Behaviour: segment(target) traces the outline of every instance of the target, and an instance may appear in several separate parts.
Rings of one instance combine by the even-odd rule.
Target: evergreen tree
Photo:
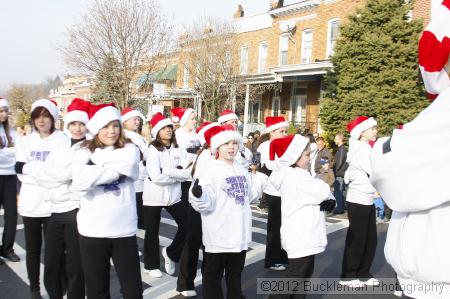
[[[365,7],[357,11],[355,15],[350,16],[348,23],[341,28],[341,35],[336,45],[335,52],[332,58],[334,69],[325,75],[324,88],[324,98],[321,102],[320,117],[322,127],[331,138],[338,132],[345,132],[345,125],[356,116],[361,115],[372,116],[377,119],[379,128],[379,135],[388,135],[401,123],[405,123],[411,120],[427,106],[428,102],[426,98],[419,74],[417,58],[417,45],[423,26],[421,20],[410,20],[408,13],[412,7],[412,3],[405,3],[405,0],[367,0]]]
[[[123,99],[125,98],[123,91],[124,90],[122,86],[123,82],[120,71],[119,66],[115,58],[111,55],[104,60],[102,67],[96,74],[96,78],[95,83],[92,89],[92,100],[97,103],[114,102],[118,108],[122,108],[123,104],[127,105],[127,103],[123,103]]]

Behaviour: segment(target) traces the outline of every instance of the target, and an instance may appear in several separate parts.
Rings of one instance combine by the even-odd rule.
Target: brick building
[[[262,13],[246,17],[244,8],[240,4],[234,14],[233,23],[237,31],[238,49],[233,55],[237,55],[238,73],[247,85],[273,84],[277,87],[253,98],[246,96],[245,102],[244,121],[244,133],[263,128],[263,123],[266,116],[282,115],[297,127],[316,131],[320,129],[318,117],[319,105],[323,76],[332,65],[329,59],[333,52],[334,45],[339,35],[339,27],[348,20],[348,16],[364,5],[365,0],[305,0],[284,6],[284,0],[270,0],[268,10]],[[430,0],[417,0],[411,13],[412,17],[423,19],[425,24],[428,23],[432,10],[432,5],[436,5],[440,1]],[[189,74],[179,72],[177,78],[177,87],[183,86],[184,90],[189,90]],[[182,64],[177,69],[182,70]]]

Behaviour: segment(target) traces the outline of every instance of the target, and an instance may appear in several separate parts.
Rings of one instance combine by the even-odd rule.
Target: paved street
[[[272,271],[264,269],[264,258],[267,216],[253,210],[253,241],[247,255],[246,263],[243,275],[243,288],[246,298],[264,298],[264,295],[256,295],[256,278],[283,277],[283,272]],[[317,256],[315,262],[314,277],[332,278],[339,277],[341,266],[347,223],[346,218],[333,218],[327,220],[328,246],[326,252]],[[29,299],[25,261],[23,224],[19,218],[18,229],[15,248],[16,252],[21,258],[21,262],[17,263],[6,262],[6,265],[0,266],[0,299]],[[151,278],[142,272],[144,291],[144,298],[184,298],[175,292],[176,277],[163,274],[163,278],[157,279]],[[384,259],[383,249],[388,225],[384,224],[378,224],[378,246],[375,260],[372,269],[375,277],[391,278],[395,276],[394,272]],[[160,246],[168,246],[176,229],[175,223],[168,214],[163,213],[162,222],[160,228]],[[111,270],[111,286],[112,298],[121,298],[118,280],[114,270]],[[373,295],[357,296],[345,295],[345,298],[397,298],[391,295]],[[201,284],[200,263],[196,280],[197,290],[201,299]],[[344,298],[342,295],[312,295],[307,298]],[[139,247],[143,248],[143,231],[139,231],[138,236]],[[3,231],[3,219],[0,215],[0,231]],[[42,294],[47,298],[42,282],[41,283]],[[141,268],[143,269],[143,259],[141,255]]]

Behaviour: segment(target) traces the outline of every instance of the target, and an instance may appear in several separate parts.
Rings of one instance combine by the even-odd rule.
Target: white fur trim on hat
[[[288,147],[281,157],[276,158],[276,163],[278,167],[289,166],[290,166],[297,162],[303,152],[308,144],[310,142],[308,138],[305,137],[298,134],[296,134],[292,140]]]
[[[230,113],[219,117],[218,119],[218,123],[221,124],[222,124],[230,120],[236,119],[237,121],[238,119],[238,118],[236,114],[234,113]]]
[[[358,140],[363,132],[368,129],[377,125],[377,121],[372,117],[371,117],[366,120],[362,122],[353,128],[350,133],[351,138]]]
[[[5,107],[9,108],[9,104],[7,99],[0,99],[0,107]]]
[[[220,126],[220,124],[218,123],[214,123],[214,122],[207,125],[200,130],[197,135],[198,137],[198,139],[202,147],[206,142],[205,137],[205,132],[209,129],[216,126]]]
[[[64,129],[67,129],[69,124],[73,122],[77,121],[81,122],[86,125],[87,124],[89,120],[88,115],[86,112],[78,110],[72,110],[74,111],[67,112],[64,118]]]
[[[267,133],[271,132],[283,127],[289,127],[289,122],[285,121],[286,122],[280,122],[266,128],[265,131]]]
[[[32,103],[31,112],[33,112],[36,108],[41,107],[42,107],[49,111],[55,122],[58,120],[59,110],[57,106],[54,103],[47,99],[40,99],[38,100],[37,100]]]
[[[171,125],[173,126],[173,123],[171,119],[169,118],[165,118],[157,123],[153,128],[152,126],[151,132],[151,136],[152,134],[153,138],[156,138],[159,131],[166,126]]]
[[[211,145],[210,150],[214,155],[220,146],[229,142],[233,140],[237,141],[238,143],[242,140],[240,134],[235,131],[227,130],[220,132],[215,135],[211,137]]]
[[[183,127],[187,122],[190,116],[194,111],[192,108],[188,108],[183,115],[179,121],[180,126]]]
[[[143,121],[144,119],[144,117],[142,113],[137,110],[133,110],[121,116],[121,120],[122,124],[128,120],[134,117],[140,117]]]
[[[90,133],[94,136],[98,134],[99,130],[106,126],[109,122],[116,120],[120,121],[121,120],[121,116],[119,111],[116,107],[110,106],[106,106],[97,111],[87,123],[87,127]]]

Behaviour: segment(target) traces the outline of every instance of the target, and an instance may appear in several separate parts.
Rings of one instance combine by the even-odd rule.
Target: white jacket
[[[148,176],[144,182],[143,205],[148,206],[169,206],[181,201],[181,182],[191,178],[191,169],[186,169],[187,163],[187,152],[180,148],[176,148],[172,145],[170,149],[165,149],[162,151],[157,150],[153,145],[150,145],[149,150],[149,154],[147,158],[146,168]],[[183,167],[183,169],[177,169],[177,165]]]
[[[276,163],[275,161],[271,161],[270,158],[270,140],[264,142],[259,145],[257,151],[260,153],[261,157],[261,166],[265,165],[265,167],[269,170],[273,171],[277,168]],[[265,193],[272,196],[276,196],[280,197],[281,195],[279,191],[273,186],[269,180],[268,180],[264,187],[264,193]]]
[[[50,213],[61,213],[71,211],[79,208],[80,196],[69,189],[72,179],[72,173],[73,161],[75,153],[80,147],[84,140],[77,143],[72,146],[71,144],[71,140],[67,140],[64,145],[50,153],[44,163],[36,162],[27,163],[23,168],[23,173],[32,176],[40,186],[45,188],[47,191],[47,195],[46,200],[50,202]]]
[[[8,147],[8,140],[4,128],[2,124],[0,124],[0,136],[1,142],[4,146],[0,150],[0,175],[14,175],[15,173],[16,152],[15,151],[16,141],[17,137],[15,129],[10,128],[10,136],[14,144],[14,147]]]
[[[247,170],[235,160],[232,166],[220,160],[211,160],[207,166],[208,171],[203,173],[199,179],[199,183],[202,187],[203,193],[200,198],[193,197],[191,190],[189,200],[194,209],[201,213],[202,223],[203,242],[206,252],[214,253],[225,252],[240,252],[247,249],[251,240],[252,234],[251,228],[252,224],[250,202],[259,194],[254,195],[251,189],[251,178]]]
[[[82,236],[101,238],[115,238],[133,236],[137,230],[137,221],[135,191],[133,184],[138,175],[139,151],[134,144],[128,143],[124,148],[116,149],[110,146],[103,149],[97,148],[92,154],[86,147],[76,151],[74,159],[71,190],[79,193],[81,197],[80,208],[77,217],[78,231]],[[90,159],[95,165],[87,165]]]
[[[279,189],[281,193],[281,211],[282,223],[280,231],[282,246],[286,251],[290,259],[299,258],[320,253],[324,251],[327,245],[326,224],[324,212],[320,211],[320,203],[330,198],[331,192],[328,184],[317,178],[313,178],[308,171],[300,168],[283,167],[278,170],[274,171],[269,178],[274,187]]]
[[[195,171],[193,176],[193,180],[197,178],[202,177],[203,173],[208,170],[206,166],[208,165],[209,161],[214,160],[214,157],[209,149],[204,149],[199,155],[195,162]]]
[[[139,162],[139,174],[138,179],[134,182],[135,192],[143,192],[144,181],[147,176],[147,172],[145,167],[143,163],[147,158],[149,149],[148,147],[148,143],[146,141],[143,136],[135,132],[124,129],[125,136],[131,140],[139,149],[142,155],[142,161]]]
[[[253,157],[251,150],[246,147],[240,141],[239,151],[235,158],[235,160],[239,162],[245,169],[248,169],[252,161]]]
[[[195,130],[188,132],[182,127],[180,128],[179,128],[175,131],[176,139],[178,146],[183,149],[187,151],[189,150],[187,149],[196,149],[200,148],[200,143],[198,139],[198,135],[196,134]],[[194,154],[196,153],[191,153]]]
[[[450,260],[448,256],[450,249],[450,235],[446,233],[446,228],[450,227],[450,190],[447,185],[450,177],[450,169],[447,165],[450,160],[449,141],[445,138],[450,132],[449,120],[450,106],[450,88],[448,88],[412,121],[404,126],[402,130],[394,130],[390,143],[390,147],[386,146],[388,138],[381,138],[377,141],[371,154],[372,170],[371,181],[380,193],[384,201],[394,210],[390,223],[384,250],[386,259],[396,272],[400,283],[419,286],[443,283],[443,293],[430,291],[426,294],[416,288],[414,293],[405,291],[405,295],[415,298],[450,298]],[[423,145],[436,144],[431,155],[426,152]]]
[[[30,166],[34,164],[44,164],[44,163],[51,152],[56,151],[65,146],[68,139],[66,135],[60,131],[56,130],[49,136],[45,138],[41,138],[38,132],[32,132],[31,134],[18,139],[16,143],[16,161],[21,162],[30,163]],[[50,208],[49,193],[47,189],[40,185],[39,181],[34,177],[26,173],[27,164],[24,165],[25,173],[17,175],[19,179],[22,183],[18,206],[19,215],[30,217],[48,217],[51,213]]]
[[[363,205],[373,205],[373,201],[376,190],[369,181],[369,177],[371,176],[372,172],[370,160],[370,154],[372,150],[371,146],[366,142],[350,138],[349,143],[349,150],[347,156],[347,161],[349,166],[344,176],[345,182],[349,184],[346,197],[346,201]]]

